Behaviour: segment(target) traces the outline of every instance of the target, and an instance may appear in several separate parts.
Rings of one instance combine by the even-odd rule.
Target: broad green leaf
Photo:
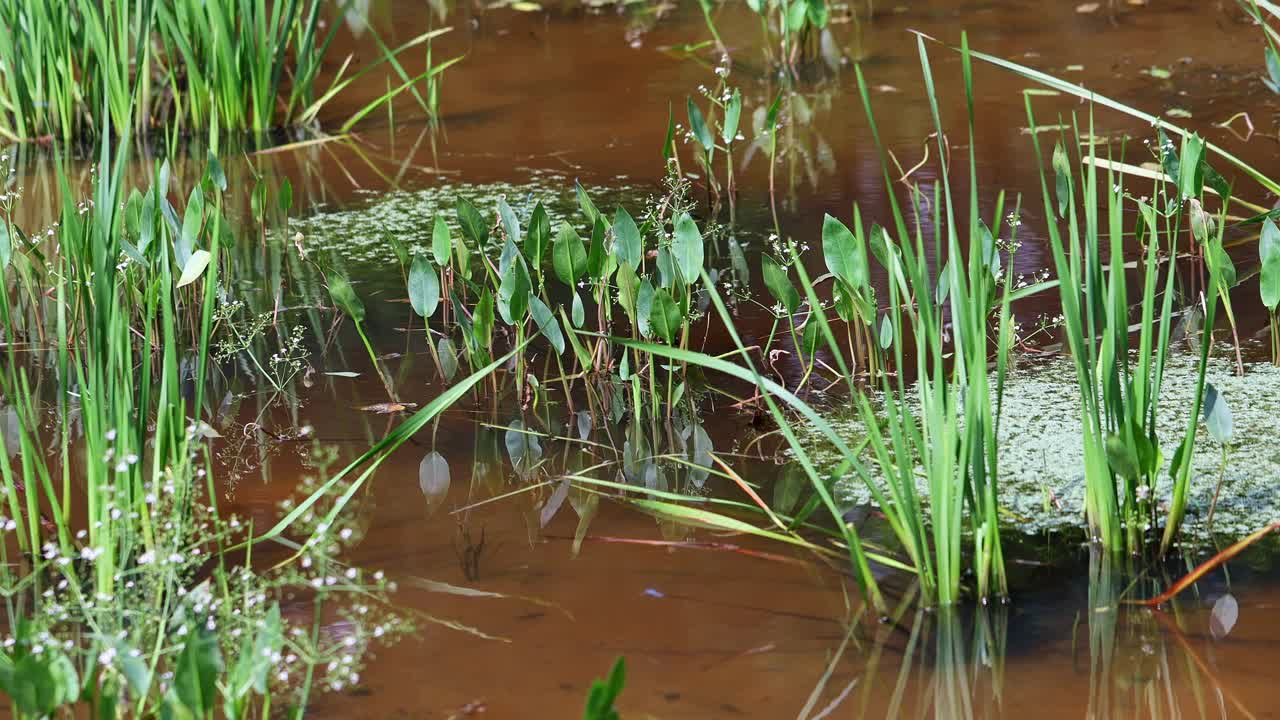
[[[1178,180],[1179,190],[1184,197],[1197,198],[1203,193],[1203,162],[1204,140],[1196,134],[1184,139],[1181,156],[1179,160],[1179,167],[1180,175],[1174,177]]]
[[[671,289],[675,287],[677,283],[683,284],[672,253],[669,247],[659,247],[656,259],[659,281],[658,283],[660,287]]]
[[[293,203],[293,191],[291,182],[289,178],[285,178],[280,185],[278,193],[278,206],[282,214],[287,215],[291,210]],[[167,188],[167,183],[162,181],[161,186],[163,193]]]
[[[575,328],[582,328],[585,321],[585,309],[579,292],[575,289],[572,293],[571,315],[572,323]]]
[[[555,318],[552,310],[535,295],[530,294],[528,302],[532,316],[541,333],[551,344],[558,355],[563,354],[565,346],[565,340],[558,322]]]
[[[465,237],[459,237],[453,244],[455,255],[457,259],[457,271],[463,279],[470,279],[471,275],[470,250],[466,241]]]
[[[204,207],[203,196],[198,186],[192,189],[184,214],[180,236],[175,244],[175,253],[178,264],[185,268],[188,260],[194,252],[200,231],[203,223]]]
[[[575,193],[580,207],[589,224],[594,225],[601,216],[598,210],[581,184],[575,181]]]
[[[696,224],[688,213],[683,213],[675,220],[675,228],[671,246],[675,261],[686,284],[693,285],[698,282],[703,268],[704,258],[704,250],[702,236]]]
[[[551,243],[550,219],[543,205],[540,201],[535,207],[530,217],[525,243],[525,251],[533,268],[541,268]]]
[[[722,133],[721,136],[723,143],[727,146],[734,141],[738,131],[742,107],[742,101],[739,89],[735,88],[732,95],[725,108],[725,117],[721,129]]]
[[[223,668],[221,655],[219,651],[217,636],[205,629],[202,624],[193,624],[182,650],[177,659],[172,685],[165,699],[174,698],[179,705],[198,718],[203,718],[213,711],[216,705],[215,689],[218,678]]]
[[[775,300],[781,304],[788,314],[794,314],[798,308],[800,301],[799,294],[789,279],[787,270],[783,268],[768,254],[762,254],[761,259],[763,279],[766,287]]]
[[[709,153],[714,147],[714,140],[711,132],[707,125],[703,114],[690,97],[687,101],[687,109],[690,126],[695,138],[705,151]]]
[[[237,716],[245,709],[245,700],[251,691],[263,696],[267,692],[269,675],[274,666],[273,658],[279,653],[283,642],[279,604],[273,604],[262,624],[255,633],[245,635],[236,662],[227,676],[223,692],[224,702],[237,710]]]
[[[262,178],[258,178],[250,195],[250,205],[252,217],[260,222],[264,221],[267,208],[267,185]]]
[[[483,249],[488,239],[489,225],[478,210],[467,199],[459,197],[456,206],[457,218],[463,234],[468,239],[478,248]]]
[[[522,256],[518,246],[509,239],[503,242],[498,264],[498,270],[499,278],[503,277],[507,275],[513,263]]]
[[[408,248],[400,238],[391,235],[387,240],[397,258],[398,264],[403,268],[409,265],[410,257]]]
[[[508,325],[514,325],[523,321],[528,309],[528,299],[533,287],[528,272],[522,257],[517,256],[501,279],[496,303],[499,314]]]
[[[827,27],[829,22],[829,12],[825,0],[797,0],[798,3],[802,1],[806,6],[806,15],[808,22],[816,28],[823,29]]]
[[[639,286],[639,279],[631,265],[624,264],[619,267],[615,277],[618,289],[618,301],[632,323],[638,327],[636,312]]]
[[[602,219],[597,219],[593,227],[587,260],[587,271],[592,280],[600,282],[612,275],[611,271],[616,260],[612,255],[606,252],[604,244],[605,233],[607,229]]]
[[[868,243],[872,254],[884,269],[889,269],[891,261],[890,254],[893,250],[891,240],[886,230],[878,224],[872,224]]]
[[[651,281],[647,277],[641,280],[637,293],[636,306],[636,317],[639,331],[642,336],[649,337],[651,333],[650,322],[650,314],[653,304],[655,291]]]
[[[1280,305],[1280,229],[1273,220],[1269,218],[1263,222],[1259,244],[1259,251],[1261,263],[1260,290],[1263,303],[1273,314]]]
[[[649,316],[649,326],[655,333],[669,344],[673,343],[680,330],[683,318],[679,305],[665,288],[655,291]]]
[[[881,320],[879,331],[879,344],[882,350],[888,350],[892,344],[894,336],[893,326],[888,313],[886,313]]]
[[[200,277],[208,266],[211,260],[211,255],[208,251],[202,250],[197,250],[190,255],[185,263],[176,287],[183,287],[192,283]]]
[[[811,362],[815,355],[818,346],[819,338],[819,323],[815,320],[811,318],[805,322],[801,336],[801,346],[802,356],[807,362]]]
[[[478,301],[472,317],[472,328],[477,346],[483,348],[488,347],[492,342],[492,332],[494,324],[494,298],[486,287]]]
[[[1116,433],[1111,433],[1106,436],[1105,449],[1108,463],[1113,473],[1118,477],[1133,479],[1139,477],[1140,471],[1139,459],[1134,448],[1124,441],[1123,437]]]
[[[981,245],[983,265],[987,267],[993,279],[1000,279],[1000,257],[993,234],[984,221],[978,220],[978,226],[979,236]]]
[[[505,197],[501,197],[498,202],[498,214],[505,232],[508,240],[520,246],[523,242],[523,237],[518,220],[514,212],[506,201]]]
[[[675,125],[672,107],[670,103],[668,105],[668,118],[667,129],[662,150],[662,154],[664,161],[670,160],[674,154],[675,142],[674,144]]]
[[[553,268],[559,280],[567,286],[573,289],[578,279],[588,270],[588,257],[582,239],[569,223],[562,223],[556,236],[552,249]]]
[[[824,217],[822,232],[822,245],[825,264],[829,271],[856,291],[869,284],[869,272],[865,248],[862,242],[840,221],[827,213]]]
[[[436,216],[434,223],[432,237],[432,254],[437,265],[444,267],[450,263],[450,250],[452,243],[449,226],[442,217]]]
[[[206,177],[212,185],[221,191],[225,192],[228,186],[227,179],[223,167],[215,154],[210,149],[207,153],[207,158]]]
[[[1067,209],[1070,203],[1071,171],[1070,162],[1066,151],[1060,142],[1055,145],[1052,161],[1052,165],[1055,175],[1056,195],[1058,203],[1058,212],[1060,217],[1065,217]]]
[[[787,10],[787,18],[786,16],[788,30],[792,33],[799,33],[804,27],[807,19],[808,11],[808,5],[806,0],[793,0]]]
[[[440,299],[440,287],[437,272],[425,255],[418,254],[414,256],[408,278],[408,289],[411,305],[416,313],[423,318],[429,318],[434,314]]]
[[[613,226],[614,242],[614,250],[619,264],[626,264],[634,268],[641,267],[643,257],[643,239],[639,229],[630,215],[624,208],[619,207],[616,212]]]
[[[366,315],[365,307],[345,276],[336,273],[329,281],[328,286],[329,294],[336,307],[358,323],[362,323]]]

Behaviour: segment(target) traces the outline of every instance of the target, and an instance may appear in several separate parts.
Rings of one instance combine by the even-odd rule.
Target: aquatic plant
[[[625,660],[619,656],[606,680],[597,680],[593,682],[590,690],[584,715],[584,720],[619,720],[620,716],[614,705],[625,685],[626,679]]]
[[[1280,367],[1280,325],[1277,321],[1277,309],[1280,304],[1280,229],[1272,218],[1267,218],[1263,224],[1259,240],[1259,252],[1261,265],[1260,280],[1260,289],[1261,299],[1269,314],[1272,363]]]
[[[337,691],[358,681],[361,656],[371,643],[391,641],[411,626],[389,607],[390,579],[342,564],[337,553],[359,537],[342,511],[365,478],[348,471],[330,478],[331,452],[309,456],[316,475],[302,485],[281,522],[265,533],[219,510],[210,440],[217,435],[206,421],[215,309],[227,275],[224,250],[232,233],[221,213],[226,180],[214,162],[180,214],[169,203],[167,168],[147,191],[125,194],[124,159],[103,148],[88,200],[80,201],[63,175],[61,221],[46,232],[26,233],[13,220],[14,195],[6,198],[6,291],[0,294],[0,317],[6,339],[0,391],[20,422],[0,430],[22,453],[16,466],[9,452],[0,455],[0,503],[3,507],[0,582],[10,640],[0,654],[0,688],[10,697],[16,717],[44,717],[81,702],[98,717],[205,717],[218,707],[234,718],[270,713],[273,705],[301,713],[314,686]],[[22,344],[42,349],[45,322],[65,340],[47,346],[55,372],[48,388],[17,350]],[[301,549],[295,557],[265,571],[257,567],[252,549],[270,540]],[[26,282],[48,283],[46,313],[17,312]],[[321,631],[322,612],[348,616],[350,632],[336,639]],[[312,614],[299,620],[280,608],[283,598],[308,596]],[[425,408],[418,420],[430,420],[467,388],[464,381],[456,392]],[[47,438],[44,405],[48,394],[57,428]],[[403,441],[409,428],[386,442]]]
[[[325,32],[321,0],[270,3],[265,0],[113,0],[106,2],[83,0],[44,4],[7,0],[0,2],[0,22],[19,30],[0,40],[0,135],[14,142],[83,139],[98,134],[143,136],[153,128],[162,128],[171,142],[177,135],[214,128],[260,134],[276,128],[311,126],[326,103],[356,80],[388,60],[402,76],[403,83],[360,109],[346,123],[343,129],[407,89],[417,93],[417,86],[442,72],[452,61],[430,65],[418,77],[408,78],[395,58],[403,51],[429,42],[448,29],[425,32],[348,75],[349,58],[326,89],[319,86],[322,62],[339,25]],[[434,107],[422,100],[424,111],[431,115]]]
[[[828,4],[823,0],[747,0],[748,7],[760,17],[762,32],[766,39],[765,47],[769,46],[769,38],[775,38],[778,45],[778,56],[772,61],[794,74],[801,63],[817,53],[818,35],[827,28],[830,20]]]
[[[1045,216],[1055,219],[1047,227],[1058,275],[1066,339],[1077,368],[1084,419],[1086,509],[1092,534],[1109,550],[1137,553],[1144,547],[1144,533],[1158,522],[1152,492],[1164,459],[1155,427],[1162,381],[1171,352],[1169,339],[1173,324],[1174,268],[1169,262],[1161,290],[1161,256],[1175,257],[1182,219],[1188,212],[1194,241],[1204,246],[1211,282],[1196,303],[1204,307],[1205,328],[1201,340],[1199,382],[1181,441],[1172,456],[1170,473],[1174,489],[1160,548],[1166,552],[1177,534],[1184,512],[1203,392],[1204,375],[1218,302],[1234,283],[1234,270],[1221,246],[1223,221],[1214,222],[1201,207],[1206,177],[1213,177],[1204,160],[1204,142],[1194,136],[1185,139],[1176,161],[1181,171],[1170,194],[1162,182],[1151,190],[1155,205],[1136,199],[1140,222],[1137,232],[1144,249],[1138,346],[1130,346],[1130,312],[1122,246],[1125,196],[1123,180],[1108,171],[1105,188],[1107,213],[1104,226],[1097,215],[1100,178],[1093,147],[1082,163],[1079,196],[1071,176],[1071,161],[1061,143],[1055,148],[1053,166],[1055,193],[1050,195],[1048,178],[1041,168]],[[1027,114],[1034,128],[1035,120],[1028,97]],[[1039,137],[1035,139],[1037,158],[1041,157]],[[1066,223],[1066,242],[1058,222]]]

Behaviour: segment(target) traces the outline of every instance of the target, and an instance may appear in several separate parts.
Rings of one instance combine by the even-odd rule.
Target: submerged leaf
[[[443,337],[438,341],[437,348],[437,353],[439,357],[441,373],[446,381],[450,381],[456,375],[459,365],[455,349],[451,340],[447,337]]]
[[[1238,601],[1229,593],[1220,597],[1213,605],[1210,621],[1210,630],[1213,637],[1218,640],[1225,638],[1233,629],[1238,620],[1239,612]]]
[[[539,519],[540,527],[545,528],[555,516],[564,503],[568,496],[571,485],[570,481],[566,478],[557,483],[556,488],[544,504],[539,513]]]
[[[523,421],[517,419],[511,423],[504,435],[504,442],[512,465],[521,473],[526,472],[535,465],[542,458],[542,449],[537,435],[526,431]]]
[[[690,456],[690,460],[696,467],[690,470],[689,477],[695,486],[702,487],[708,477],[713,461],[714,444],[701,423],[693,424],[692,433],[692,446]]]
[[[1224,399],[1217,389],[1212,383],[1206,382],[1203,407],[1203,416],[1210,436],[1219,442],[1224,444],[1230,441],[1233,433],[1233,420],[1231,412]]]
[[[336,273],[329,281],[328,288],[330,296],[336,307],[358,323],[362,323],[365,318],[366,312],[364,306],[346,277]]]
[[[451,484],[450,468],[446,459],[438,452],[433,450],[426,455],[420,463],[419,470],[419,486],[426,500],[429,516],[444,502]]]

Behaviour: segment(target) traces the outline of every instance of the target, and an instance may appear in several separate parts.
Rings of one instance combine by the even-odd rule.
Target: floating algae
[[[461,236],[456,217],[456,205],[459,198],[467,199],[488,218],[492,218],[499,199],[504,197],[520,218],[527,218],[538,201],[543,203],[554,229],[563,220],[575,226],[581,233],[589,234],[576,200],[573,180],[556,175],[535,175],[525,183],[453,183],[412,191],[397,191],[376,194],[370,202],[343,209],[318,208],[314,214],[290,222],[289,233],[302,232],[309,249],[331,252],[339,256],[357,272],[361,266],[373,267],[396,262],[396,254],[391,240],[396,239],[409,248],[410,252],[428,250],[435,217],[440,216],[448,222],[455,239]],[[633,208],[644,198],[644,192],[636,187],[614,185],[603,189],[590,188],[592,199],[602,211],[610,214],[614,206],[624,201]]]
[[[1064,357],[1020,368],[1006,382],[999,440],[1000,502],[1008,528],[1033,533],[1053,529],[1077,528],[1084,525],[1085,484],[1078,387],[1074,365]],[[1184,533],[1191,539],[1207,539],[1205,522],[1220,474],[1223,482],[1212,528],[1214,534],[1236,538],[1280,517],[1280,495],[1276,491],[1280,468],[1280,369],[1265,363],[1247,366],[1244,376],[1235,376],[1233,363],[1211,360],[1206,379],[1219,391],[1232,412],[1234,427],[1224,472],[1222,445],[1210,437],[1202,419],[1199,423]],[[1166,368],[1157,419],[1157,432],[1165,462],[1155,493],[1162,502],[1169,500],[1171,489],[1167,464],[1185,427],[1196,384],[1195,358],[1177,355]],[[870,503],[870,493],[862,482],[849,475],[839,485],[842,502],[854,504]],[[859,439],[867,432],[856,414],[831,418],[833,427],[848,439]],[[811,433],[805,441],[817,460],[827,467],[835,466],[839,458],[817,433]],[[869,452],[862,458],[876,481],[875,466]],[[927,502],[927,482],[921,477],[918,482],[921,497]]]

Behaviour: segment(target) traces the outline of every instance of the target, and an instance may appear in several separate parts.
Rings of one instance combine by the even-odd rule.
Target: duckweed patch
[[[1071,361],[1062,357],[1023,366],[1006,381],[1000,438],[1000,501],[1005,528],[1031,533],[1084,527],[1085,492],[1078,385]],[[1212,439],[1202,419],[1199,424],[1185,538],[1205,541],[1211,532],[1206,522],[1220,474],[1223,482],[1212,524],[1212,534],[1238,538],[1280,517],[1280,499],[1274,491],[1274,480],[1280,476],[1280,444],[1276,440],[1276,424],[1280,419],[1280,369],[1264,362],[1246,366],[1244,376],[1235,375],[1233,362],[1223,359],[1210,361],[1206,377],[1228,403],[1235,425],[1224,470],[1221,444]],[[1164,461],[1155,495],[1164,503],[1171,496],[1168,468],[1173,442],[1184,426],[1195,386],[1195,358],[1181,354],[1173,359],[1164,379],[1157,424]],[[839,464],[838,454],[810,427],[804,442],[814,461],[829,469]],[[858,505],[871,503],[871,495],[865,485],[850,473],[838,485],[841,502]],[[835,428],[851,441],[862,438],[866,432],[861,420],[850,412],[829,417]],[[925,478],[917,477],[922,497],[928,499]],[[869,469],[874,467],[869,454],[863,454]]]
[[[573,179],[538,172],[522,183],[456,183],[415,190],[377,194],[372,201],[349,208],[321,208],[314,214],[291,222],[288,233],[302,232],[308,250],[331,253],[348,263],[369,268],[396,262],[396,253],[391,241],[394,237],[414,252],[427,252],[430,248],[433,225],[436,217],[446,219],[455,238],[462,237],[455,209],[458,198],[465,198],[478,208],[494,208],[503,197],[521,217],[526,217],[537,202],[542,202],[554,228],[561,220],[577,224],[579,217]],[[624,203],[633,204],[649,192],[637,186],[621,184],[592,190],[596,201],[603,209]]]

